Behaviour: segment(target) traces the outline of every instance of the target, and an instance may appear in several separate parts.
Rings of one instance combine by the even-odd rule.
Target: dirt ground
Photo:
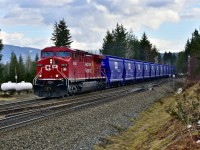
[[[13,92],[6,92],[0,91],[0,104],[3,103],[14,101],[26,100],[36,98],[38,97],[35,95],[34,95],[33,91],[28,91],[28,92],[26,91],[18,93],[16,92],[11,93]]]

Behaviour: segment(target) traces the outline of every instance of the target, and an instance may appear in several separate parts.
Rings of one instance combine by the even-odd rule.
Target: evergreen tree
[[[172,54],[171,65],[175,65],[175,64],[177,60],[177,58],[175,54]]]
[[[192,34],[192,35],[191,39],[188,39],[185,46],[185,58],[183,58],[187,61],[185,62],[189,62],[188,58],[190,57],[191,58],[190,62],[192,63],[196,62],[198,64],[200,63],[200,36],[199,31],[195,29],[195,30]],[[190,75],[194,75],[195,73],[196,77],[199,76],[200,76],[200,65],[195,65],[190,64],[189,66],[191,67],[189,71],[190,71]],[[194,76],[193,77],[195,78]]]
[[[6,64],[2,64],[2,70],[1,83],[7,82],[9,79],[9,69],[10,63],[7,62]]]
[[[7,62],[5,65],[2,65],[2,83],[5,82],[7,82],[9,79],[9,69],[10,63]]]
[[[18,63],[17,58],[14,52],[12,52],[11,55],[10,59],[9,74],[9,79],[8,77],[9,81],[15,82],[16,81],[15,76],[19,75],[18,74],[17,70],[18,66]]]
[[[36,63],[39,59],[38,53],[36,53],[35,60]]]
[[[103,40],[103,45],[101,49],[100,48],[100,53],[104,55],[114,55],[114,38],[113,34],[108,31],[107,32],[105,38]]]
[[[36,63],[38,60],[39,58],[37,53],[34,60],[32,63],[31,70],[30,69],[31,79],[30,80],[32,81],[36,75]]]
[[[2,53],[1,52],[3,48],[2,38],[1,40],[0,38],[0,63],[2,59]],[[0,35],[1,33],[1,28],[0,30]]]
[[[3,83],[5,80],[4,81],[3,70],[4,66],[0,61],[0,86],[2,82]]]
[[[162,64],[162,58],[160,53],[159,52],[157,58],[158,56],[158,63],[161,64]]]
[[[175,55],[176,54],[172,54],[169,50],[168,54],[166,51],[163,56],[163,60],[164,64],[175,65],[175,63],[177,59]]]
[[[152,45],[148,39],[146,35],[146,34],[145,32],[142,36],[141,40],[140,41],[140,53],[139,51],[140,60],[146,61],[150,61],[150,55],[152,47]]]
[[[151,43],[148,39],[145,33],[143,35],[141,40],[138,40],[135,36],[132,31],[128,32],[126,30],[122,25],[117,24],[115,30],[112,30],[112,32],[108,31],[104,39],[103,40],[103,44],[101,50],[100,48],[100,53],[103,54],[116,56],[126,58],[141,60],[155,62],[155,61],[159,62],[161,61],[161,57],[159,53],[158,54],[158,49],[154,46],[153,48]]]
[[[163,56],[163,65],[164,63],[165,65],[168,60],[167,52],[165,51],[164,55]]]
[[[2,57],[2,53],[1,52],[3,48],[2,38],[1,40],[0,38],[0,77],[4,76],[3,75],[2,73],[3,69],[3,65],[1,63]],[[3,78],[0,78],[0,83],[3,82]],[[1,34],[1,30],[0,28],[0,32]]]
[[[161,57],[159,53],[158,54],[158,50],[155,45],[154,45],[150,52],[149,53],[149,61],[151,62],[160,63],[161,61],[160,57],[161,59]]]
[[[70,47],[70,46],[73,41],[71,39],[70,30],[69,30],[67,25],[66,24],[65,20],[63,19],[62,21],[61,19],[59,23],[56,22],[54,26],[54,32],[53,32],[51,40],[54,42],[55,46],[65,46]]]
[[[177,72],[180,73],[186,73],[187,71],[187,61],[185,56],[185,52],[183,51],[178,53],[178,57],[176,62]]]
[[[26,73],[25,71],[25,80],[28,82],[32,82],[32,77],[31,73],[32,65],[32,61],[30,55],[29,53],[26,59],[25,66]]]
[[[25,80],[25,67],[22,56],[20,54],[19,58],[18,63],[19,61],[18,66],[18,70],[17,68],[18,76],[18,81],[20,82]]]
[[[124,25],[120,25],[118,23],[114,32],[115,44],[115,51],[114,55],[116,56],[125,58],[126,56],[126,44],[127,46],[126,42],[127,44],[126,38],[127,40],[127,34],[126,29],[122,26]]]
[[[126,29],[122,26],[124,25],[121,25],[117,24],[115,30],[112,30],[112,32],[108,31],[107,32],[106,36],[103,40],[103,45],[101,49],[100,48],[100,53],[103,54],[111,55],[120,57],[124,57],[126,56],[127,42],[127,34]]]
[[[139,59],[138,51],[139,49],[139,43],[140,45],[139,41],[133,33],[131,30],[129,34],[128,32],[127,39],[127,44],[126,48],[127,46],[126,58],[133,59]]]
[[[200,35],[198,31],[198,30],[195,29],[195,30],[192,35],[191,44],[191,53],[194,54],[199,54],[200,52]]]

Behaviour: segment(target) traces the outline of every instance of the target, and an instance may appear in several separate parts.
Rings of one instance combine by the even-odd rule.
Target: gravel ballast
[[[172,83],[165,83],[161,85],[153,88],[153,90],[146,90],[138,93],[134,93],[130,94],[125,97],[121,98],[116,98],[116,100],[111,101],[86,108],[69,113],[58,117],[52,118],[48,120],[37,123],[18,129],[4,133],[0,133],[0,150],[9,149],[55,149],[78,150],[87,150],[92,149],[93,145],[104,141],[104,138],[110,135],[118,134],[132,125],[132,122],[129,120],[137,117],[139,113],[145,110],[161,98],[167,96],[173,92]]]

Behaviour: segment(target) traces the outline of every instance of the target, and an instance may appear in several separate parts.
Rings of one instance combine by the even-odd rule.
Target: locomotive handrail
[[[37,74],[33,80],[33,84],[36,85],[36,81],[38,77],[38,75],[42,72],[42,68],[41,68],[39,73]]]
[[[60,71],[57,69],[57,70],[63,77],[66,81],[66,85],[69,85],[69,81],[64,73]]]
[[[63,78],[67,79],[66,75],[62,72],[57,69],[57,70],[63,77]]]

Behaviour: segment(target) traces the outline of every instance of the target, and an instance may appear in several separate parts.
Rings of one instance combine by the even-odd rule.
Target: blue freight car
[[[118,86],[123,85],[124,81],[124,66],[123,59],[121,58],[116,57],[112,56],[105,56],[105,59],[103,59],[102,64],[102,69],[105,74],[106,78],[106,85],[107,87],[114,86]]]
[[[150,76],[151,80],[155,79],[156,75],[156,65],[153,63],[151,63],[150,66],[151,69],[150,70],[151,74],[150,72]]]
[[[138,81],[149,80],[153,80],[157,78],[169,77],[170,76],[175,72],[175,66],[156,64],[157,63],[139,61],[139,60],[126,59],[108,55],[103,59],[102,64],[102,70],[103,74],[102,75],[106,77],[106,86],[108,87],[121,86],[127,84],[131,84]]]
[[[176,69],[176,67],[175,66],[171,66],[172,70],[172,75],[175,75]]]
[[[155,64],[155,78],[159,78],[160,76],[160,69],[159,64]]]
[[[135,60],[125,59],[124,60],[124,83],[126,84],[130,84],[135,82],[135,76],[136,72],[135,65]]]
[[[143,63],[144,67],[143,70],[144,68],[143,72],[145,81],[146,80],[150,80],[150,71],[151,67],[150,69],[150,63],[149,62],[145,62]]]
[[[164,77],[168,77],[169,76],[168,71],[168,65],[163,65],[163,75]]]
[[[159,64],[158,63],[159,73],[157,75],[158,78],[162,78],[163,76],[163,65]]]
[[[144,66],[144,62],[137,60],[135,60],[135,80],[138,81],[142,81],[144,78],[144,72],[143,74]]]
[[[165,65],[161,65],[163,66],[163,69],[162,72],[164,78],[166,75],[166,66]]]

